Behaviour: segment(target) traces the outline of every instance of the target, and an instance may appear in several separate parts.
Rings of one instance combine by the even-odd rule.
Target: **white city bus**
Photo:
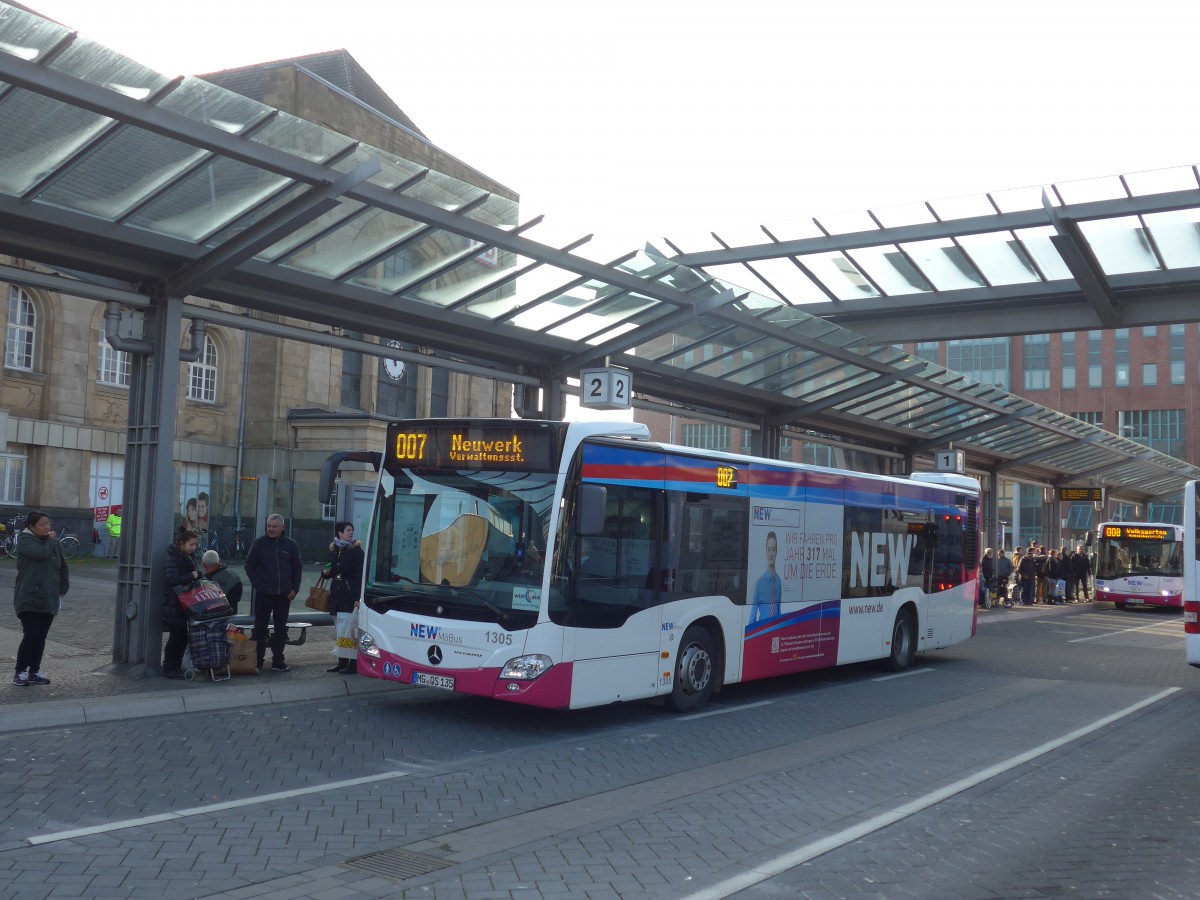
[[[1184,536],[1183,540],[1184,576],[1183,602],[1186,651],[1187,663],[1200,669],[1200,506],[1197,502],[1197,492],[1200,482],[1191,481],[1186,483],[1184,494]]]
[[[1162,523],[1107,522],[1099,525],[1095,565],[1095,599],[1112,601],[1120,609],[1129,604],[1174,607],[1182,606],[1183,578],[1182,557],[1183,526]]]
[[[350,451],[329,457],[320,490],[326,496],[342,459],[373,460],[381,472],[367,544],[364,592],[357,619],[359,674],[548,708],[574,708],[661,696],[676,711],[695,710],[725,684],[877,658],[901,670],[920,652],[954,645],[975,634],[979,483],[965,476],[933,474],[903,478],[876,476],[654,443],[644,425],[492,419],[437,419],[393,424],[383,454]]]

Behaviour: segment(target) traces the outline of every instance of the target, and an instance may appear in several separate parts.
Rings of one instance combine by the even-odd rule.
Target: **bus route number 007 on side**
[[[916,653],[951,646],[975,634],[979,484],[963,476],[930,473],[907,479],[835,470],[655,443],[643,424],[481,419],[436,419],[391,425],[383,451],[347,451],[331,456],[321,477],[325,495],[343,459],[374,462],[379,470],[358,619],[358,670],[361,675],[549,708],[574,708],[657,697],[681,712],[698,708],[725,684],[874,659],[905,669]]]

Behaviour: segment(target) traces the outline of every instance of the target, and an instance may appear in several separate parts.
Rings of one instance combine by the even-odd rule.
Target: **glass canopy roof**
[[[380,338],[425,343],[457,356],[485,362],[497,379],[530,374],[546,385],[575,376],[581,366],[605,361],[628,368],[641,401],[758,428],[816,433],[902,454],[925,455],[950,443],[967,450],[970,466],[1032,481],[1105,485],[1131,500],[1176,494],[1200,469],[946,369],[837,324],[834,313],[871,301],[986,297],[988,291],[1079,294],[1102,322],[1113,306],[1107,276],[1172,272],[1200,266],[1200,181],[1192,169],[1057,186],[1050,192],[1015,192],[813,226],[814,233],[672,258],[649,247],[605,266],[573,253],[532,240],[514,202],[194,78],[169,79],[37,15],[0,3],[0,116],[24,126],[0,130],[0,252],[70,272],[88,297],[87,280],[117,279],[147,296],[194,296],[354,329]],[[186,314],[203,319],[206,307],[190,304]]]
[[[1051,299],[1059,314],[1046,310],[1041,323],[1014,332],[1012,316],[992,315],[981,321],[980,336],[1115,327],[1124,304],[1128,313],[1149,291],[1158,296],[1189,293],[1200,275],[1200,173],[1194,165],[1176,168],[958,198],[792,224],[787,234],[762,228],[763,236],[736,246],[714,234],[720,249],[676,253],[674,261],[741,283],[830,320],[901,340],[976,336],[961,332],[962,320],[945,318],[948,300],[958,314],[974,312],[1007,297]]]

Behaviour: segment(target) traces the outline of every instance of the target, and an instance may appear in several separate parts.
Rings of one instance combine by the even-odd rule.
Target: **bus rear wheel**
[[[676,662],[672,691],[667,700],[667,707],[681,713],[695,711],[706,703],[712,692],[714,672],[714,645],[710,633],[701,626],[693,625],[684,632]]]
[[[893,626],[890,655],[886,660],[886,667],[893,672],[899,672],[908,668],[914,659],[916,651],[916,625],[911,608],[900,609]]]

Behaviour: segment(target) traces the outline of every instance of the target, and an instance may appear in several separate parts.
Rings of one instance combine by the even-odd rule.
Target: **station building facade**
[[[163,487],[179,498],[178,522],[195,521],[223,551],[232,545],[233,524],[241,518],[247,541],[262,529],[254,518],[259,490],[267,491],[266,508],[286,515],[308,558],[319,559],[328,543],[337,504],[320,505],[315,488],[321,463],[332,450],[380,446],[388,420],[428,415],[510,415],[511,385],[448,370],[425,348],[395,340],[391,345],[408,352],[429,354],[429,366],[209,324],[196,362],[180,363],[179,409],[175,450],[175,484]],[[87,544],[95,537],[97,554],[105,551],[106,530],[97,520],[122,501],[131,366],[129,354],[113,349],[104,336],[103,304],[65,294],[0,284],[0,304],[6,323],[5,359],[0,374],[0,427],[6,439],[0,455],[0,521],[9,521],[32,508],[45,510]],[[516,202],[516,193],[432,143],[347,52],[341,50],[201,76],[209,81]],[[393,269],[416,264],[419,247],[378,263]],[[328,327],[253,312],[253,317],[329,333]],[[190,302],[244,315],[242,308],[190,298]],[[19,268],[42,268],[26,260],[0,256],[0,262]],[[334,332],[346,338],[363,338],[348,321]]]

